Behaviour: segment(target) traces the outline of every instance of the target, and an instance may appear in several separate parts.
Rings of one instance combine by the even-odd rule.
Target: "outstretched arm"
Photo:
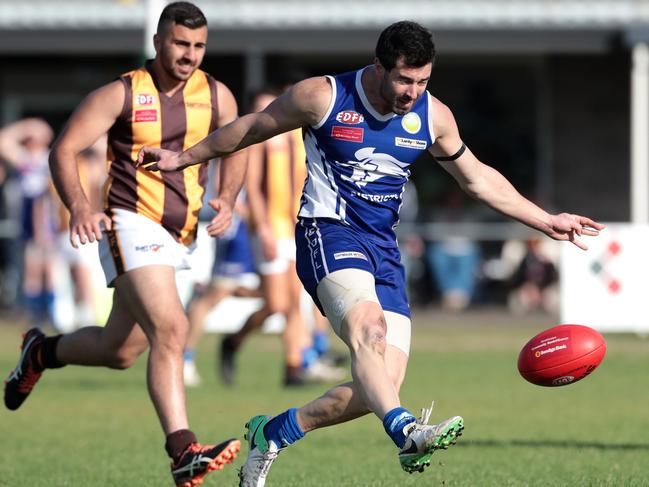
[[[430,151],[438,161],[457,181],[466,193],[496,210],[546,234],[553,239],[569,241],[585,251],[588,247],[577,237],[583,235],[596,236],[605,226],[586,217],[567,213],[551,215],[520,194],[504,176],[496,170],[478,160],[469,149],[465,147],[460,137],[454,117],[450,110],[438,100],[434,100],[436,141]]]
[[[138,155],[137,165],[150,163],[149,170],[171,171],[180,170],[197,163],[214,158],[225,156],[270,138],[276,135],[302,126],[316,124],[325,114],[331,99],[332,90],[326,77],[318,77],[300,81],[261,112],[248,114],[213,132],[200,142],[182,153],[144,147]]]

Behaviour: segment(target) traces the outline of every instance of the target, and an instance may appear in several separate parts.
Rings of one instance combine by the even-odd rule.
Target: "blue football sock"
[[[41,293],[41,298],[43,303],[43,307],[44,315],[51,320],[52,324],[55,322],[55,299],[56,297],[54,292],[49,290],[43,290]]]
[[[383,424],[386,431],[396,445],[400,448],[404,446],[406,439],[404,432],[404,428],[409,424],[416,422],[416,418],[406,409],[402,407],[397,407],[388,412],[383,419]]]
[[[303,350],[302,353],[302,366],[305,370],[311,365],[318,359],[319,355],[315,348],[310,347]]]
[[[290,445],[300,439],[304,437],[305,433],[301,429],[297,421],[296,415],[297,409],[291,408],[275,417],[270,420],[264,427],[264,435],[267,441],[272,441],[280,448]]]
[[[25,304],[27,309],[32,317],[38,317],[42,315],[43,309],[41,297],[41,293],[29,293],[25,292],[24,297]]]
[[[195,357],[195,349],[186,349],[183,353],[183,358],[185,362],[192,361],[194,361]]]
[[[319,357],[327,353],[329,349],[329,338],[326,332],[318,331],[313,333],[313,347],[317,352]]]

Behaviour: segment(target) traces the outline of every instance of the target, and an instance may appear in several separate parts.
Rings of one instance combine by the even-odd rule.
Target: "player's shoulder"
[[[295,84],[290,90],[290,96],[297,106],[308,108],[309,111],[322,112],[330,103],[332,95],[332,89],[331,82],[327,76],[318,76],[305,79]]]
[[[96,98],[105,100],[110,101],[116,101],[123,100],[125,96],[126,92],[126,88],[123,79],[119,78],[99,87],[93,91],[88,95],[88,98]]]
[[[451,112],[449,107],[438,98],[431,93],[430,91],[426,91],[426,95],[430,101],[433,110],[440,113],[440,115],[450,114]]]
[[[315,77],[310,77],[296,83],[292,88],[293,93],[303,96],[309,95],[314,96],[327,95],[331,93],[331,86],[329,78],[325,76],[317,76]]]
[[[450,125],[455,125],[454,115],[449,107],[439,99],[427,91],[426,93],[429,98],[432,111],[432,115],[435,131],[439,136],[445,131],[444,129]]]

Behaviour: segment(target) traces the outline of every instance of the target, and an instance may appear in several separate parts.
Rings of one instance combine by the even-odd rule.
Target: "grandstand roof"
[[[649,2],[645,0],[418,0],[401,1],[397,9],[393,0],[216,0],[195,2],[203,9],[212,26],[248,28],[273,28],[280,29],[299,27],[348,29],[357,27],[380,26],[399,18],[406,17],[416,19],[422,23],[439,27],[498,28],[514,27],[567,28],[610,28],[649,23]],[[83,28],[130,28],[142,26],[146,15],[146,0],[23,0],[19,3],[12,0],[0,0],[0,29]]]
[[[235,33],[236,46],[241,46],[241,38],[255,34],[255,42],[263,47],[284,49],[281,39],[292,32],[309,33],[375,31],[396,19],[411,18],[437,31],[491,31],[528,33],[532,36],[549,31],[558,31],[570,37],[571,33],[643,30],[649,27],[649,0],[415,0],[401,1],[396,9],[394,0],[204,0],[196,3],[204,10],[210,25],[210,34],[219,32]],[[12,49],[19,52],[42,49],[94,50],[119,33],[133,35],[141,31],[145,24],[148,3],[165,4],[159,0],[9,0],[0,1],[0,52],[12,51],[9,34],[17,36]],[[138,51],[139,45],[131,45],[134,38],[127,36],[107,45],[119,50]],[[84,34],[84,45],[77,45],[75,32]],[[94,33],[95,41],[88,39],[88,33]],[[120,46],[127,41],[131,43],[130,48]],[[342,44],[334,39],[331,47]],[[352,36],[343,38],[347,41],[357,39]],[[231,48],[228,42],[225,38],[225,48]],[[299,50],[300,46],[288,46]]]

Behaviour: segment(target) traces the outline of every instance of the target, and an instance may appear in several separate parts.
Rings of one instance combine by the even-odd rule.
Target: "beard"
[[[185,80],[189,79],[196,69],[197,68],[190,63],[184,63],[181,61],[176,61],[168,59],[163,58],[161,64],[166,74],[173,79],[180,82],[187,81]],[[177,68],[181,66],[184,68],[190,68],[189,72],[187,73],[180,72]]]
[[[379,88],[380,96],[393,113],[402,116],[408,113],[414,105],[415,100],[409,97],[400,97],[392,90],[384,77],[381,83],[380,90]],[[406,104],[406,103],[412,103],[409,108],[402,108],[398,106],[398,103]]]

